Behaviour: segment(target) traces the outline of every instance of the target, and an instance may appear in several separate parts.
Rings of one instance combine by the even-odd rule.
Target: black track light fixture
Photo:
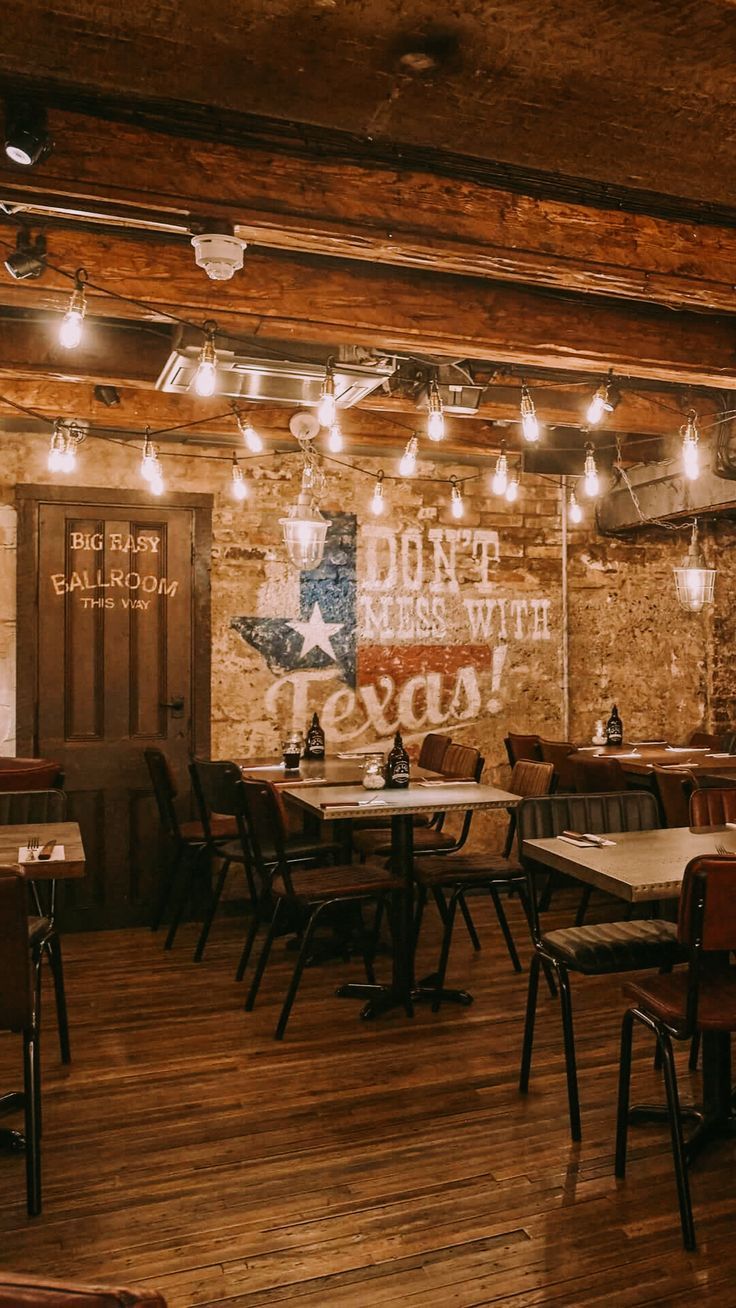
[[[28,229],[21,229],[17,234],[15,250],[8,254],[4,261],[4,265],[7,271],[14,279],[21,280],[39,277],[44,270],[45,265],[46,245],[45,237],[41,234],[37,235],[34,241]]]
[[[36,101],[10,98],[5,101],[5,153],[12,162],[27,167],[35,165],[51,152],[53,143],[47,127],[47,120],[45,107]]]

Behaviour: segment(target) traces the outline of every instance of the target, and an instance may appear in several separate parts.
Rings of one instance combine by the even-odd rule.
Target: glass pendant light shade
[[[331,524],[321,513],[316,503],[308,491],[302,490],[296,503],[290,507],[287,515],[279,520],[283,530],[284,542],[290,562],[300,570],[312,570],[322,562],[328,528]]]
[[[686,611],[699,612],[708,604],[713,604],[716,570],[708,567],[699,546],[696,522],[693,529],[690,547],[681,567],[673,569],[678,602]]]

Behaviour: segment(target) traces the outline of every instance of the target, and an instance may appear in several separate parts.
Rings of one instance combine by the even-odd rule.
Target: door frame
[[[214,497],[210,494],[171,492],[152,502],[151,496],[134,491],[81,486],[18,484],[16,488],[17,530],[16,738],[18,755],[34,756],[38,748],[38,684],[37,653],[40,582],[39,569],[39,525],[41,504],[78,504],[92,508],[100,505],[152,509],[187,509],[193,511],[191,685],[192,689],[191,740],[192,753],[209,756],[211,727],[211,593],[212,515]]]

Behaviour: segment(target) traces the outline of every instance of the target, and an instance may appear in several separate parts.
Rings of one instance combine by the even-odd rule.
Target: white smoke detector
[[[243,254],[248,245],[245,241],[231,234],[210,232],[192,237],[191,243],[194,248],[197,265],[203,268],[210,279],[221,281],[229,280],[243,265]]]

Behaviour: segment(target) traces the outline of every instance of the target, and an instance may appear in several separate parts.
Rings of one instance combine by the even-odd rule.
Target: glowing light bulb
[[[465,508],[461,488],[453,478],[451,496],[451,508],[452,516],[456,519],[461,519],[464,515]]]
[[[83,333],[83,324],[86,313],[86,300],[84,288],[84,284],[87,275],[84,269],[79,269],[76,275],[75,287],[70,299],[68,308],[61,322],[59,330],[59,344],[66,349],[73,349],[79,346]]]
[[[325,428],[332,428],[335,422],[337,409],[335,395],[334,377],[330,368],[328,366],[322,385],[321,395],[317,410],[317,416],[321,426]]]
[[[65,439],[59,423],[55,423],[50,440],[47,464],[49,471],[54,472],[59,472],[63,471],[64,465]]]
[[[428,395],[428,403],[429,409],[427,427],[427,435],[430,440],[437,442],[443,440],[445,435],[445,421],[441,398],[436,379],[431,380]]]
[[[505,495],[506,501],[510,503],[516,502],[518,498],[520,486],[519,475],[517,471],[509,481],[506,488]]]
[[[520,409],[523,437],[529,443],[536,443],[540,437],[540,428],[536,413],[534,402],[526,385],[522,384]]]
[[[403,455],[399,464],[399,472],[402,477],[407,477],[412,476],[416,473],[417,465],[417,460],[418,442],[416,437],[412,437],[408,441]]]
[[[696,415],[692,412],[688,417],[687,425],[683,430],[682,455],[683,471],[687,480],[696,481],[700,474],[699,441],[699,435]]]
[[[231,473],[231,494],[236,501],[242,502],[248,497],[248,487],[242,470],[239,466],[235,454],[233,457]]]
[[[158,458],[156,448],[148,435],[145,436],[140,467],[140,471],[142,478],[150,483],[157,474]]]
[[[575,491],[571,489],[568,508],[568,512],[570,521],[575,524],[580,524],[583,519],[583,510],[576,498]]]
[[[254,453],[260,453],[263,449],[263,440],[249,421],[242,418],[238,414],[237,418],[238,426],[245,445],[248,450]]]
[[[492,481],[492,492],[497,495],[505,495],[508,481],[508,462],[506,454],[502,452],[497,459]]]
[[[203,398],[211,397],[215,393],[217,374],[217,357],[214,338],[215,334],[215,326],[211,323],[205,323],[205,339],[203,343],[194,380],[194,387],[196,394]]]
[[[600,482],[595,461],[594,446],[589,442],[586,446],[586,456],[584,466],[584,489],[587,496],[594,498],[598,496],[600,489]]]
[[[60,471],[68,474],[75,470],[77,462],[74,438],[70,433],[67,437],[64,450],[60,457]]]
[[[370,504],[371,512],[376,516],[381,516],[385,509],[385,502],[383,484],[383,472],[379,472],[377,481]]]
[[[596,425],[602,420],[606,413],[613,411],[614,405],[610,402],[609,395],[609,384],[602,382],[594,393],[587,410],[586,417],[588,422],[592,425]]]
[[[333,453],[338,453],[342,451],[344,446],[343,436],[338,422],[334,421],[329,430],[328,443],[328,449]]]

